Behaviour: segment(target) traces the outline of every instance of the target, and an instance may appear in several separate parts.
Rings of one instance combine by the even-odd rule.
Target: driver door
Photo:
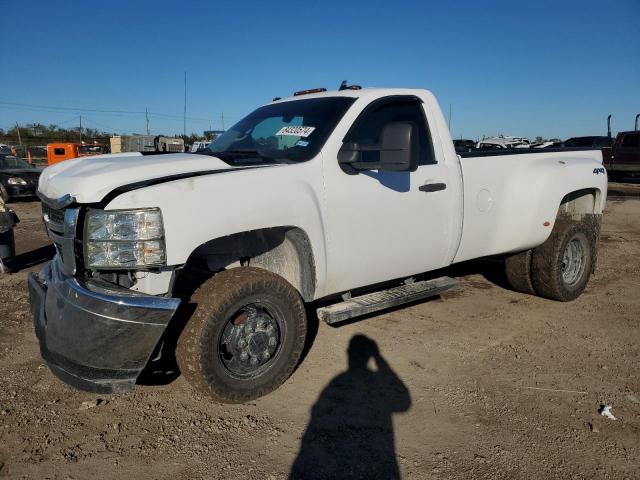
[[[452,241],[447,219],[455,203],[452,199],[452,188],[448,188],[448,171],[445,165],[437,162],[422,101],[414,96],[393,96],[374,101],[358,117],[343,141],[365,146],[379,144],[383,127],[392,122],[410,122],[418,128],[417,148],[413,148],[412,171],[390,171],[361,169],[349,172],[339,165],[336,155],[323,159],[326,176],[328,232],[328,294],[408,276],[442,267],[448,264],[447,252]],[[362,160],[375,163],[379,152],[370,151],[363,154]]]

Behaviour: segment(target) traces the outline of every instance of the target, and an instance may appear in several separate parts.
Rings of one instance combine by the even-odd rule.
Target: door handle
[[[444,183],[432,183],[428,184],[425,184],[419,187],[419,191],[426,192],[432,192],[441,191],[446,189],[446,184]]]

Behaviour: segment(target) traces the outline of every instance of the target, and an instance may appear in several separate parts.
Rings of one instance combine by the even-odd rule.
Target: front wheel
[[[241,403],[263,396],[279,387],[291,374],[298,363],[306,338],[306,316],[303,302],[297,290],[281,277],[265,270],[251,267],[240,267],[220,273],[207,281],[193,294],[192,301],[198,305],[177,342],[176,356],[182,373],[195,389],[222,403]]]
[[[578,222],[568,219],[558,218],[551,235],[544,244],[534,249],[532,257],[531,270],[532,283],[538,295],[548,298],[561,301],[569,301],[578,297],[584,290],[593,271],[596,257],[598,231],[599,223],[583,221]]]

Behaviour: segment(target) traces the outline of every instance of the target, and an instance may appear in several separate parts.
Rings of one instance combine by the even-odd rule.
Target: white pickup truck
[[[39,275],[29,276],[31,307],[43,357],[57,377],[81,389],[108,393],[133,387],[143,371],[174,355],[183,375],[197,389],[222,402],[243,402],[271,392],[287,379],[300,359],[307,328],[307,305],[313,304],[320,319],[332,323],[433,295],[455,285],[455,279],[422,274],[472,259],[491,256],[505,259],[507,277],[514,289],[565,302],[581,295],[595,266],[600,223],[606,197],[607,179],[599,149],[480,152],[457,155],[440,108],[431,92],[418,89],[380,89],[343,86],[339,91],[307,90],[258,108],[214,141],[203,154],[124,154],[75,159],[47,168],[40,178],[38,193],[43,203],[43,219],[58,253]]]

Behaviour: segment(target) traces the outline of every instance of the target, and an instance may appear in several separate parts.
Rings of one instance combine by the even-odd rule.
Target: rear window
[[[639,148],[640,146],[640,133],[638,134],[629,134],[625,135],[621,144],[621,147],[626,148]]]
[[[65,149],[63,148],[54,148],[54,155],[64,155],[65,153]]]

